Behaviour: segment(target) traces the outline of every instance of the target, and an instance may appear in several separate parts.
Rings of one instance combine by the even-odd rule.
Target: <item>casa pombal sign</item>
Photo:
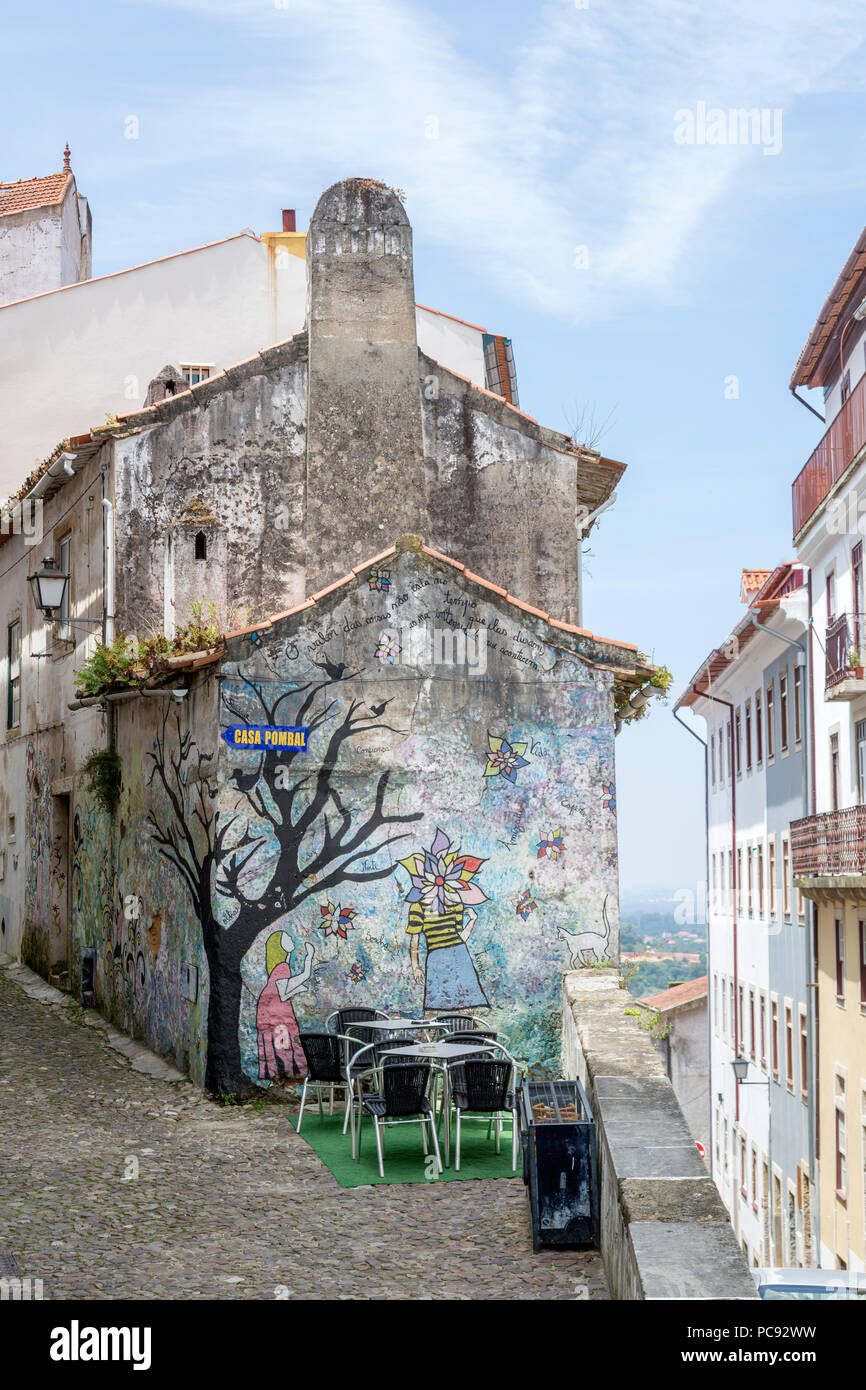
[[[257,749],[261,751],[290,749],[307,750],[308,728],[296,726],[246,725],[234,725],[222,731],[222,738],[232,747]]]

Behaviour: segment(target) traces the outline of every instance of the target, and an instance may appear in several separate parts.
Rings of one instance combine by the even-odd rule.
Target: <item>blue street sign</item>
[[[263,751],[292,749],[306,751],[307,747],[308,727],[282,726],[236,725],[222,731],[222,737],[231,747]]]

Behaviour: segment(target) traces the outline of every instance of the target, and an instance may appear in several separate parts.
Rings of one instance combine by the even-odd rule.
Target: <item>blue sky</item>
[[[599,447],[629,465],[616,503],[592,535],[584,622],[600,634],[630,640],[674,670],[677,691],[739,618],[739,569],[774,565],[791,556],[790,483],[821,435],[821,424],[792,400],[786,387],[797,355],[864,222],[866,8],[852,0],[726,0],[711,8],[689,0],[552,1],[278,0],[115,0],[75,8],[48,1],[5,14],[0,178],[11,179],[57,170],[68,138],[78,181],[94,212],[95,275],[249,228],[276,231],[281,206],[295,206],[303,228],[320,192],[338,177],[369,174],[403,189],[414,230],[417,299],[513,336],[523,408],[551,427],[567,429],[582,410],[609,424]],[[617,740],[622,889],[691,887],[703,873],[703,787],[700,749],[663,706]],[[674,138],[678,112],[701,104],[709,108],[757,107],[781,112],[781,149],[770,155],[758,144],[680,144]],[[138,120],[138,139],[124,138],[131,115]],[[738,379],[738,398],[724,395],[728,377]]]

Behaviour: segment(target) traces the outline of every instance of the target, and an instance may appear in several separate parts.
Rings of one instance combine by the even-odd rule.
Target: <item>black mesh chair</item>
[[[516,1171],[517,1163],[518,1132],[516,1098],[514,1087],[514,1065],[511,1061],[479,1060],[470,1059],[463,1062],[459,1075],[455,1075],[452,1084],[452,1099],[456,1112],[455,1171],[459,1171],[461,1147],[461,1119],[464,1114],[494,1117],[496,1152],[500,1152],[501,1125],[503,1112],[510,1111],[512,1119],[512,1171]]]
[[[343,1130],[345,1135],[351,1116],[351,1108],[353,1101],[357,1103],[359,1127],[360,1122],[362,1091],[362,1078],[371,1078],[374,1086],[378,1086],[383,1066],[408,1065],[417,1059],[390,1056],[392,1051],[417,1042],[416,1038],[408,1034],[401,1035],[363,1044],[359,1047],[354,1047],[354,1039],[350,1039],[351,1054],[348,1069],[344,1068],[349,1084]],[[354,1087],[357,1080],[357,1093]]]
[[[362,1110],[371,1116],[374,1122],[380,1178],[384,1178],[383,1135],[385,1127],[398,1124],[415,1123],[420,1124],[423,1152],[426,1157],[428,1151],[426,1129],[428,1122],[439,1174],[443,1171],[433,1110],[427,1094],[431,1078],[431,1067],[429,1063],[419,1064],[415,1062],[405,1065],[394,1065],[397,1059],[392,1058],[380,1070],[380,1091],[361,1096]],[[360,1157],[360,1127],[359,1123],[358,1152]]]
[[[346,1034],[347,1025],[365,1023],[378,1018],[385,1018],[388,1014],[374,1008],[358,1006],[359,1007],[347,1007],[333,1011],[328,1017],[325,1024],[326,1030]]]
[[[479,1020],[470,1014],[452,1013],[445,1013],[436,1016],[431,1022],[447,1026],[449,1030],[477,1030],[483,1028],[483,1022]]]
[[[336,1034],[328,1033],[299,1033],[299,1039],[307,1064],[307,1075],[304,1080],[296,1132],[300,1133],[308,1087],[312,1084],[316,1088],[320,1117],[323,1113],[322,1100],[322,1088],[328,1086],[331,1090],[331,1099],[333,1099],[333,1088],[337,1086],[349,1088],[344,1069],[344,1055],[345,1041]]]

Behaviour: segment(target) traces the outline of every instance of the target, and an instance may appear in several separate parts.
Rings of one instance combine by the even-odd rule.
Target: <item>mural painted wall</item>
[[[612,675],[564,649],[569,639],[444,563],[407,548],[316,605],[251,638],[235,639],[222,673],[217,818],[219,841],[213,876],[209,1048],[223,1085],[238,1071],[261,1085],[303,1072],[298,1030],[321,1028],[328,1013],[341,1005],[373,1003],[413,1014],[449,1008],[478,1008],[533,1067],[558,1070],[560,977],[564,967],[615,957],[619,948]],[[289,732],[275,748],[253,742],[252,728],[306,728],[305,747]]]

